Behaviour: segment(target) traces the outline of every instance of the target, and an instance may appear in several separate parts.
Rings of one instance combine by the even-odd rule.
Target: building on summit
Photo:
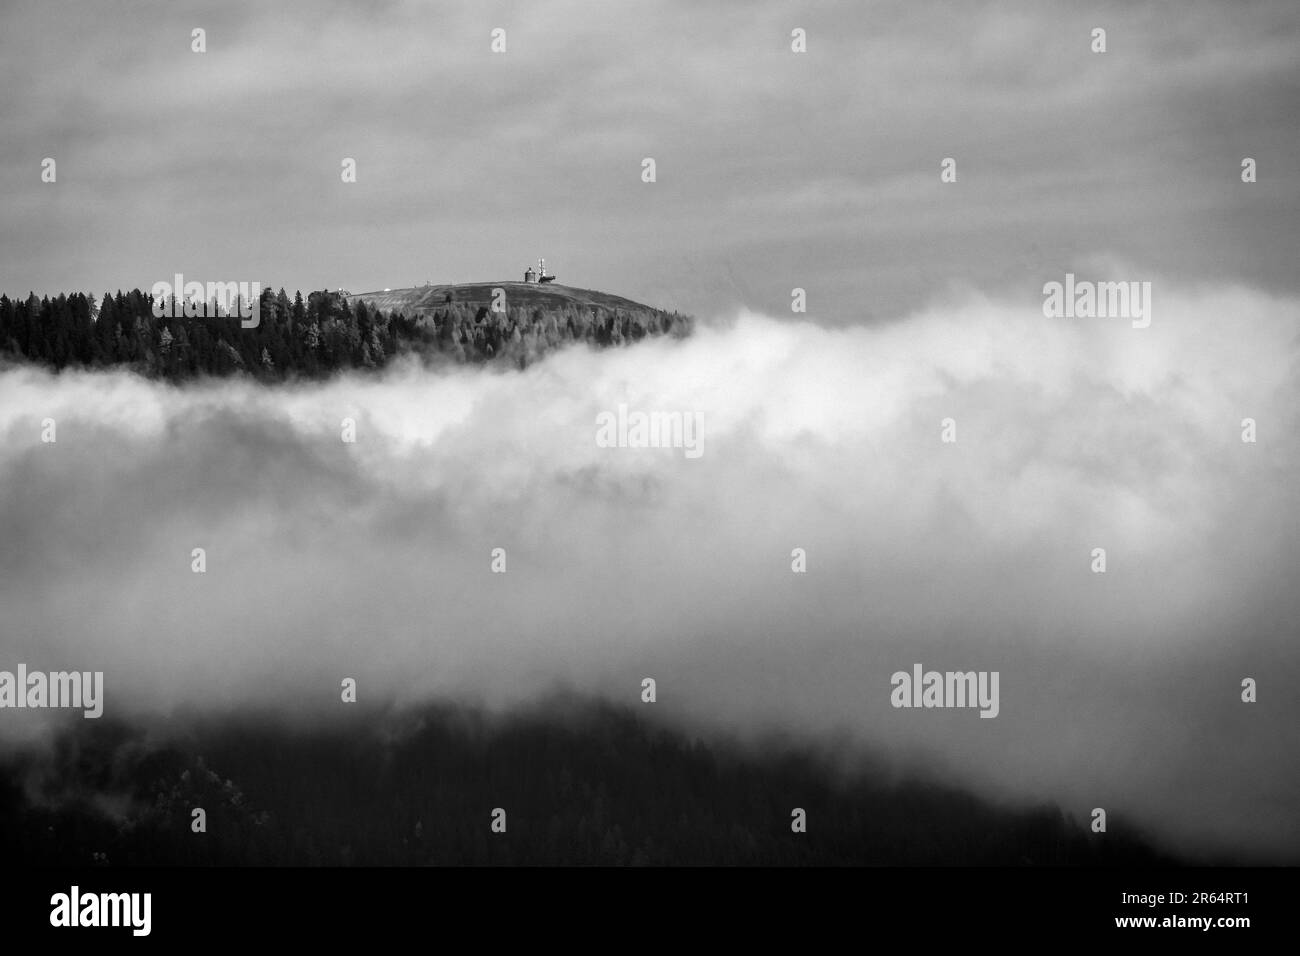
[[[536,271],[530,266],[525,270],[524,277],[524,283],[536,284],[552,282],[557,278],[553,274],[549,275],[545,273],[545,262],[544,258],[539,258],[538,267]]]

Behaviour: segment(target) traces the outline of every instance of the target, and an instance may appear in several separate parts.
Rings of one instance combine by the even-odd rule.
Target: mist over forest
[[[139,814],[185,774],[206,788],[198,762],[246,794],[248,814],[269,813],[291,858],[425,859],[400,843],[413,825],[454,827],[367,790],[373,766],[368,731],[339,722],[350,705],[410,716],[435,711],[430,740],[478,769],[445,792],[466,809],[506,783],[473,747],[526,748],[557,733],[555,766],[529,765],[511,802],[521,828],[595,811],[564,803],[560,767],[596,790],[597,762],[637,780],[656,749],[641,739],[643,721],[664,731],[665,787],[685,787],[701,768],[693,740],[739,768],[718,793],[753,792],[738,834],[700,843],[700,860],[787,859],[761,828],[812,802],[809,831],[839,832],[847,850],[810,849],[807,860],[902,860],[895,836],[940,828],[919,857],[954,860],[962,852],[938,819],[949,816],[1003,835],[971,850],[973,860],[1090,861],[1088,814],[1105,807],[1127,852],[1174,853],[1181,859],[1296,859],[1296,654],[1297,484],[1297,302],[1239,287],[1165,288],[1150,329],[1086,320],[1062,327],[1012,296],[937,301],[889,324],[838,329],[745,313],[699,321],[690,335],[647,335],[628,348],[557,347],[534,363],[433,361],[413,351],[379,366],[269,384],[255,375],[205,376],[183,384],[124,368],[16,362],[0,373],[0,650],[6,663],[105,672],[105,728],[66,729],[49,710],[8,710],[0,727],[10,805],[25,821],[90,830],[117,855],[140,860],[171,831]],[[1000,713],[891,707],[891,673],[924,668],[1001,672]],[[397,829],[350,842],[321,820],[295,835],[281,787],[353,788]],[[702,457],[671,448],[600,447],[596,421],[619,407],[701,414]],[[646,788],[628,787],[574,853],[652,862]],[[591,739],[527,722],[498,738],[437,729],[525,713],[559,686],[622,717],[590,717]],[[856,768],[866,761],[882,775],[839,792],[827,767]],[[935,811],[899,824],[890,814],[922,806],[913,787],[939,787]],[[480,860],[475,842],[439,831],[453,858]],[[712,811],[673,797],[693,834]],[[731,753],[777,737],[797,756],[792,777],[782,748]],[[300,761],[301,782],[280,781],[270,760]],[[1106,575],[1090,573],[1090,552],[1100,544],[1110,556]],[[1242,677],[1259,680],[1259,705],[1240,703]],[[1246,416],[1260,423],[1258,445],[1239,441]],[[342,679],[355,680],[359,704],[340,702]],[[265,740],[248,736],[252,714],[266,718]],[[212,851],[225,859],[255,852],[237,843]],[[644,677],[658,682],[654,704],[639,699]],[[791,573],[794,549],[807,552],[807,573]],[[958,441],[940,442],[944,419],[955,419]],[[279,320],[231,335],[274,334]],[[1046,834],[1033,853],[1022,826]]]

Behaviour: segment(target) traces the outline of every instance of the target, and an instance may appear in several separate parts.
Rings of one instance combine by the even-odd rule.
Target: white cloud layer
[[[1156,281],[1152,327],[1134,331],[1125,320],[1048,320],[1032,305],[978,298],[938,305],[895,324],[831,329],[750,315],[703,326],[693,339],[598,353],[575,347],[525,371],[395,369],[382,376],[274,389],[231,380],[180,389],[117,373],[0,371],[0,668],[104,670],[106,716],[264,708],[306,718],[338,707],[340,678],[354,676],[365,701],[463,696],[506,707],[562,684],[637,706],[641,677],[658,679],[660,717],[748,733],[770,728],[869,745],[929,765],[993,796],[1057,800],[1080,820],[1098,805],[1187,847],[1295,855],[1300,850],[1297,625],[1300,303],[1239,288],[1178,289]],[[1001,715],[891,709],[889,674],[918,662],[939,670],[1000,670]],[[636,410],[701,412],[704,452],[597,447],[595,417],[623,403]],[[0,711],[0,738],[31,734],[46,714]],[[1259,703],[1240,703],[1240,680],[1259,680]],[[808,549],[808,574],[790,573],[793,547]],[[1107,548],[1108,573],[1090,573],[1092,548]],[[490,551],[506,548],[508,573],[491,574]],[[41,419],[57,420],[57,443],[40,444]],[[956,419],[957,443],[940,443],[940,420]],[[1239,440],[1244,417],[1258,421],[1258,443]],[[207,574],[189,570],[194,547],[207,549]],[[356,418],[357,443],[340,441],[342,418]]]

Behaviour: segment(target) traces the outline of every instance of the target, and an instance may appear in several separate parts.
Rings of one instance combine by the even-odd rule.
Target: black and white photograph
[[[322,920],[292,933],[329,943],[328,917],[411,928],[432,893],[527,901],[597,940],[576,899],[726,898],[700,920],[786,923],[778,902],[850,893],[871,925],[976,906],[990,942],[1038,931],[1251,946],[1300,863],[1300,11],[1294,0],[807,0],[0,0],[0,866],[22,893],[0,903],[5,931],[74,941],[177,940],[253,928],[274,893],[309,895]],[[822,917],[787,914],[806,949]]]

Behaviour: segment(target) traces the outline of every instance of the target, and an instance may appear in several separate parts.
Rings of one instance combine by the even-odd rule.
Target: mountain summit
[[[562,311],[567,308],[615,312],[665,314],[661,310],[609,293],[549,283],[515,281],[427,285],[408,288],[347,295],[350,305],[363,300],[367,306],[386,312],[404,314],[409,317],[432,314],[451,304],[473,309],[484,308],[491,310],[496,288],[503,290],[507,310],[517,307],[529,311],[540,308],[543,312]]]

